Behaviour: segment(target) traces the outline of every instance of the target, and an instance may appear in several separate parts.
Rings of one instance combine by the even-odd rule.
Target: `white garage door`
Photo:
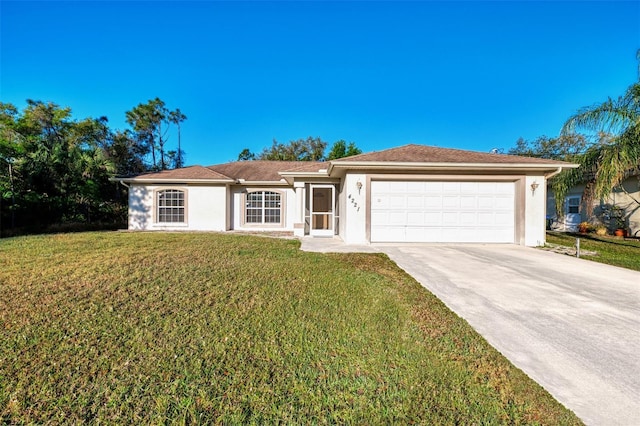
[[[447,182],[425,181],[371,181],[371,242],[477,242],[514,243],[514,199],[515,187],[513,182]]]

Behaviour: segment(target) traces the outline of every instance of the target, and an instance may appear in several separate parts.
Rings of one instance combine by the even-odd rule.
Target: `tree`
[[[132,127],[136,140],[144,152],[151,155],[152,163],[151,170],[166,170],[169,164],[168,153],[165,147],[168,140],[168,132],[170,124],[175,124],[178,128],[178,148],[175,154],[176,156],[175,165],[183,166],[180,136],[180,124],[188,118],[178,109],[171,111],[166,107],[165,102],[156,97],[145,104],[139,104],[131,110],[126,112],[126,121]]]
[[[178,146],[175,152],[175,164],[174,168],[181,168],[183,165],[183,155],[184,153],[181,148],[181,123],[187,119],[186,115],[184,115],[179,109],[174,110],[169,113],[169,119],[172,123],[176,124],[178,133]]]
[[[74,119],[70,108],[47,102],[28,100],[26,108],[21,112],[13,105],[0,102],[0,231],[16,227],[29,231],[45,229],[51,225],[101,222],[106,223],[122,223],[126,217],[126,200],[123,187],[108,180],[115,174],[131,175],[150,170],[145,161],[147,156],[154,154],[154,169],[181,166],[184,160],[183,150],[166,150],[167,132],[170,124],[175,124],[180,134],[180,125],[187,117],[178,110],[168,111],[161,100],[157,98],[127,111],[127,118],[134,131],[111,131],[106,117]]]
[[[562,129],[562,135],[570,135],[579,129],[598,134],[599,141],[574,160],[581,164],[580,168],[564,172],[551,182],[557,200],[562,201],[571,187],[584,181],[587,185],[586,199],[605,199],[615,187],[619,188],[640,205],[640,200],[633,198],[621,184],[630,170],[640,165],[640,82],[636,82],[627,89],[623,96],[616,99],[609,99],[603,103],[581,109],[567,120]]]
[[[115,170],[115,174],[119,176],[129,176],[139,174],[148,170],[144,163],[144,158],[146,154],[146,150],[137,143],[134,137],[129,130],[121,131],[118,130],[111,134],[109,146],[105,150],[107,155],[114,164]]]
[[[157,129],[162,118],[163,111],[156,111],[157,104],[150,100],[147,104],[140,104],[131,110],[126,112],[126,121],[132,128],[137,142],[141,151],[147,154],[151,154],[152,159],[151,168],[157,170],[156,152],[157,148],[156,137]]]
[[[126,209],[123,188],[108,180],[120,168],[137,172],[144,171],[140,155],[131,149],[135,144],[128,132],[111,132],[106,117],[73,120],[70,108],[60,106],[50,102],[27,100],[27,107],[20,113],[13,105],[0,103],[0,225],[3,229],[21,227],[31,230],[40,230],[54,224],[104,222],[112,223],[123,220]]]
[[[238,161],[248,161],[255,160],[256,158],[255,154],[251,152],[248,148],[244,148],[239,154],[238,157]]]
[[[318,138],[309,137],[306,139],[302,139],[291,141],[287,144],[283,144],[274,139],[271,148],[264,148],[262,152],[258,157],[259,160],[294,161],[324,161],[324,153],[327,143]]]
[[[0,206],[0,230],[2,229],[3,215],[3,211],[9,211],[6,217],[10,218],[10,227],[14,229],[16,220],[15,209],[16,204],[15,197],[13,170],[13,163],[15,158],[19,156],[19,146],[18,142],[21,138],[21,135],[15,131],[16,119],[18,111],[14,105],[0,102]],[[9,207],[3,209],[3,203]]]
[[[337,140],[332,146],[327,157],[327,160],[332,160],[351,156],[361,154],[362,152],[355,144],[354,142],[351,142],[347,145],[346,141],[342,140]]]
[[[565,161],[571,161],[586,150],[589,145],[588,141],[582,134],[569,134],[565,135],[561,135],[557,138],[550,138],[546,136],[539,137],[534,141],[529,141],[519,138],[515,146],[508,151],[508,154]]]

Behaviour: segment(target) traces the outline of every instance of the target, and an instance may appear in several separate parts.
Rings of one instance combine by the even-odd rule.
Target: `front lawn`
[[[547,232],[547,243],[567,247],[572,247],[576,245],[576,238],[580,238],[580,245],[581,249],[597,253],[594,255],[582,255],[580,257],[598,262],[640,271],[640,241],[636,240],[626,240],[619,238],[609,236],[605,237],[598,236],[594,234],[578,234],[555,232]]]
[[[297,241],[248,236],[201,233],[131,233],[113,232],[23,237],[0,241],[0,420],[5,423],[220,423],[499,424],[580,424],[579,420],[490,346],[462,320],[382,254],[324,254],[299,252]]]

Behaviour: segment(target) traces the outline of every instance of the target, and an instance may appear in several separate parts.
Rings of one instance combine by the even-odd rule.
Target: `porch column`
[[[305,199],[304,182],[294,182],[294,187],[296,196],[295,198],[296,202],[296,206],[294,222],[294,235],[300,237],[304,236],[304,213]]]

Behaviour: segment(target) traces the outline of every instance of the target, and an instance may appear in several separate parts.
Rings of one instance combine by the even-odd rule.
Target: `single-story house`
[[[581,222],[599,223],[604,225],[611,231],[620,227],[627,229],[632,236],[640,236],[640,166],[627,172],[626,177],[622,182],[620,187],[616,187],[607,198],[602,200],[596,199],[590,200],[585,195],[586,183],[580,184],[571,188],[564,200],[563,210],[564,216],[559,220],[556,211],[556,201],[552,191],[548,190],[547,214],[550,219],[550,225],[552,229],[575,232]]]
[[[129,187],[129,230],[135,230],[288,231],[297,236],[339,236],[346,244],[366,244],[376,242],[446,242],[511,243],[537,247],[545,242],[547,179],[563,170],[577,165],[559,161],[410,144],[400,147],[323,162],[239,161],[205,167],[195,166],[117,179]]]

